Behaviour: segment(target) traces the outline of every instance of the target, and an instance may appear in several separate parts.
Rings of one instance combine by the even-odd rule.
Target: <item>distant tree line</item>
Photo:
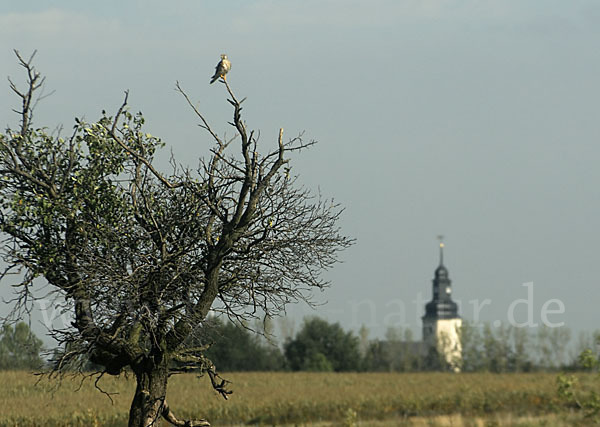
[[[402,372],[437,370],[444,369],[443,358],[426,348],[422,342],[414,340],[410,329],[388,328],[384,339],[369,340],[368,331],[364,326],[357,334],[343,329],[339,323],[332,323],[317,317],[307,317],[297,332],[278,344],[271,340],[273,324],[237,324],[221,318],[210,318],[204,325],[194,344],[207,347],[206,356],[224,372],[241,371],[326,371],[336,372],[351,371]],[[590,359],[598,360],[600,345],[600,331],[580,334],[574,344],[568,327],[529,329],[503,325],[494,327],[487,323],[476,325],[465,321],[460,331],[462,350],[462,372],[516,372],[574,370],[584,370],[591,365]],[[0,334],[0,369],[38,369],[43,363],[40,353],[43,344],[30,330],[26,323],[20,322],[13,327],[5,325]],[[83,359],[80,363],[89,370],[94,370],[94,365]]]
[[[425,347],[422,342],[414,340],[412,332],[408,329],[389,328],[384,339],[369,340],[366,328],[362,327],[358,334],[343,329],[339,323],[331,323],[317,317],[306,318],[297,333],[289,337],[279,346],[245,328],[220,320],[211,328],[214,342],[206,354],[224,371],[257,370],[325,371],[341,372],[348,371],[408,372],[444,369],[443,358]],[[503,325],[495,327],[487,323],[476,325],[465,321],[460,331],[463,353],[461,368],[463,372],[518,372],[572,370],[586,369],[579,356],[585,351],[597,358],[600,347],[600,330],[593,333],[581,333],[574,344],[569,329],[565,327],[557,328],[542,327],[534,329]]]
[[[585,351],[597,358],[600,351],[600,331],[580,334],[576,343],[572,343],[571,331],[567,327],[553,328],[543,326],[538,328],[521,328],[508,325],[493,326],[488,323],[476,324],[464,322],[460,332],[462,350],[461,371],[466,372],[516,372],[578,370],[585,368],[580,359],[580,355]],[[422,342],[413,341],[411,331],[399,329],[388,329],[385,340],[370,341],[363,358],[363,369],[369,371],[421,371],[445,369],[443,357],[424,347]]]
[[[0,330],[0,370],[5,370],[9,369],[18,370],[27,370],[38,369],[42,367],[43,361],[40,355],[43,346],[42,341],[33,334],[28,325],[24,322],[20,322],[12,326],[9,324],[4,324]]]
[[[359,350],[359,341],[353,332],[347,332],[337,323],[333,324],[317,317],[311,317],[304,320],[302,328],[293,338],[289,338],[280,346],[270,340],[270,325],[238,325],[217,318],[211,319],[204,332],[200,334],[200,342],[195,344],[209,346],[205,353],[208,358],[224,372],[230,371],[281,371],[285,370],[300,371],[357,371],[361,369],[361,356]]]
[[[357,334],[343,329],[339,323],[332,323],[317,317],[307,317],[298,332],[289,337],[279,346],[265,338],[271,331],[266,331],[263,335],[257,334],[246,328],[216,319],[211,327],[204,344],[213,343],[207,352],[208,357],[224,371],[250,371],[273,370],[309,371],[363,371],[396,372],[423,371],[444,369],[444,358],[414,339],[410,329],[389,328],[384,339],[369,340],[367,330],[363,327]],[[522,328],[503,325],[496,327],[486,323],[477,325],[465,321],[460,331],[463,353],[461,368],[463,372],[516,372],[573,370],[584,369],[579,356],[585,351],[597,358],[600,344],[600,331],[593,333],[581,333],[574,345],[570,330],[565,327],[557,328],[541,327],[536,329]]]

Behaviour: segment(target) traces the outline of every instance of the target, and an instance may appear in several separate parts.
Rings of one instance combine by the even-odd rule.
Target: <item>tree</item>
[[[209,425],[206,420],[177,420],[166,401],[168,376],[176,371],[199,368],[207,372],[213,386],[225,399],[230,392],[205,353],[206,348],[186,345],[202,326],[210,309],[240,321],[280,312],[289,302],[310,301],[310,290],[329,285],[320,273],[336,264],[339,251],[351,245],[352,239],[341,235],[337,223],[343,210],[337,203],[314,195],[289,174],[289,156],[314,144],[297,137],[285,141],[282,128],[273,149],[263,150],[258,143],[258,132],[250,131],[241,116],[242,102],[223,78],[232,108],[235,138],[226,141],[215,132],[178,83],[176,87],[192,109],[214,146],[195,171],[173,161],[169,173],[159,171],[154,155],[165,143],[144,130],[144,116],[128,111],[128,93],[114,117],[103,112],[99,120],[90,124],[77,119],[71,135],[63,137],[33,126],[33,107],[44,81],[32,64],[33,55],[28,61],[15,52],[27,75],[27,85],[23,90],[11,81],[10,85],[21,101],[19,126],[0,135],[0,183],[2,254],[11,272],[20,271],[23,278],[17,286],[16,312],[27,310],[34,278],[43,277],[54,291],[57,304],[73,313],[73,327],[53,330],[54,337],[67,349],[59,359],[56,370],[87,353],[90,361],[103,367],[103,374],[116,375],[129,368],[138,382],[129,415],[129,427],[158,426],[161,416],[175,425]]]
[[[211,344],[205,354],[222,371],[228,372],[237,371],[261,371],[282,370],[285,364],[285,360],[279,348],[267,342],[259,335],[244,325],[237,325],[230,321],[225,322],[219,318],[215,318],[212,325],[207,325],[206,337],[200,344]]]
[[[579,386],[578,376],[573,375],[559,374],[556,379],[558,397],[576,409],[584,412],[586,418],[590,419],[590,422],[597,424],[600,411],[600,395],[594,390],[584,394]],[[597,370],[600,364],[600,356],[590,348],[588,348],[579,354],[577,362],[577,368],[589,371]],[[600,335],[595,334],[596,345],[600,345]]]
[[[510,364],[512,372],[530,371],[532,363],[529,357],[529,335],[527,331],[524,327],[513,327],[512,330],[513,351],[510,360]]]
[[[42,366],[43,362],[40,356],[43,344],[41,340],[32,333],[28,325],[24,322],[19,322],[13,327],[8,324],[3,325],[0,335],[0,370],[11,369],[19,370],[28,369],[38,369]]]
[[[328,371],[355,371],[359,369],[360,362],[359,339],[351,332],[345,332],[338,323],[331,324],[324,320],[317,317],[312,317],[304,320],[303,328],[296,334],[294,339],[287,342],[284,347],[284,353],[292,370]]]
[[[502,325],[498,326],[494,330],[489,323],[483,324],[483,347],[484,351],[483,356],[484,362],[487,370],[499,373],[504,372],[507,370],[509,358],[511,354],[509,337],[510,329]]]
[[[422,369],[424,364],[425,348],[422,342],[417,342],[413,341],[413,335],[411,330],[400,327],[388,327],[385,333],[385,340],[375,340],[370,343],[363,358],[363,369],[370,371],[399,371],[403,372],[410,371],[416,371]]]

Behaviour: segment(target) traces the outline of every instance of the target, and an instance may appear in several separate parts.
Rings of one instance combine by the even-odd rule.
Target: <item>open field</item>
[[[358,425],[362,426],[429,425],[467,426],[502,425],[585,425],[593,422],[576,412],[556,396],[556,374],[455,374],[437,373],[391,374],[369,373],[232,373],[223,376],[231,381],[234,393],[227,402],[212,392],[208,379],[189,374],[171,377],[167,399],[178,417],[206,417],[215,425]],[[95,389],[93,380],[65,379],[59,388],[56,381],[43,379],[36,386],[37,376],[23,372],[0,372],[0,426],[116,426],[125,425],[129,406],[134,390],[133,378],[102,378],[98,386],[112,394],[115,403]],[[581,389],[600,391],[600,380],[597,374],[578,374]]]

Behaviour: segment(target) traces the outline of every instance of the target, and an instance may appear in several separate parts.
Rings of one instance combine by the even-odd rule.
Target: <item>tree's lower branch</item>
[[[177,419],[171,410],[166,400],[163,403],[163,407],[162,414],[163,418],[170,423],[176,426],[189,427],[210,426],[210,424],[207,420],[203,419],[197,420],[181,420]]]
[[[171,368],[171,373],[182,372],[187,372],[194,369],[200,369],[208,373],[213,389],[219,393],[226,401],[229,395],[234,392],[226,387],[230,382],[230,381],[223,379],[218,373],[212,361],[202,354],[209,346],[203,346],[186,350],[191,354],[175,354],[173,358],[177,361],[186,365],[176,368]]]
[[[214,369],[208,369],[208,373],[214,390],[221,394],[224,399],[227,400],[229,395],[233,393],[233,391],[226,388],[226,387],[229,382],[221,377],[219,375]]]

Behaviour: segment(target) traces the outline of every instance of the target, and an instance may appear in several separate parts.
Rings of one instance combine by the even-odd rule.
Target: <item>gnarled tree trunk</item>
[[[141,366],[134,368],[137,384],[134,398],[131,404],[128,427],[155,427],[160,425],[167,388],[168,374],[168,370],[167,366],[158,365],[157,366],[152,363],[146,363]]]
[[[160,425],[162,417],[170,424],[177,426],[200,427],[211,426],[205,419],[189,420],[181,420],[176,417],[169,407],[166,400],[167,385],[169,373],[167,362],[162,362],[157,365],[150,359],[144,363],[140,363],[133,368],[136,376],[137,385],[134,398],[131,404],[128,427],[156,427]],[[231,392],[224,388],[226,381],[222,380],[221,383],[216,382],[213,372],[209,371],[213,387],[218,391],[226,398]],[[214,374],[218,378],[218,374]]]

